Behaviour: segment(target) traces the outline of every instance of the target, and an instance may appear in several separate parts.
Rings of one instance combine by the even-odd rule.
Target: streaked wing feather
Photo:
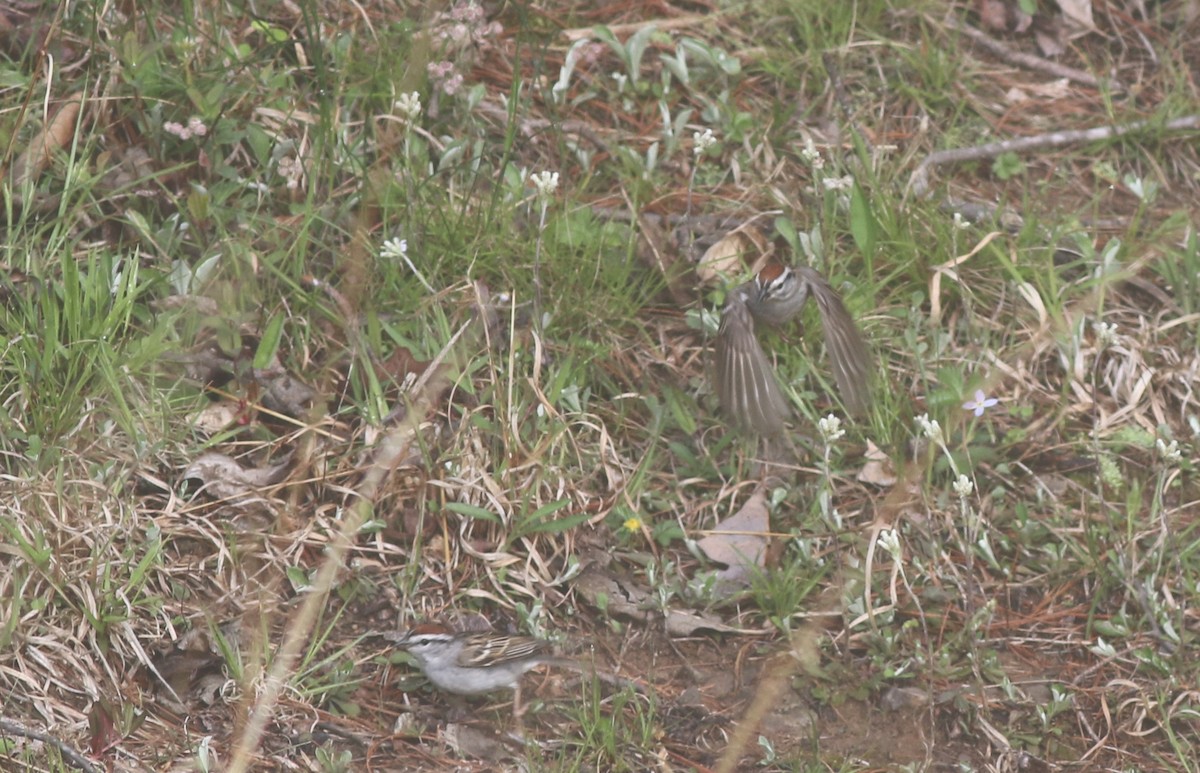
[[[481,635],[472,638],[469,644],[474,646],[465,647],[459,657],[459,665],[467,668],[485,667],[491,664],[527,659],[549,653],[550,643],[543,640],[526,637],[498,637],[487,635]]]
[[[754,323],[740,290],[735,290],[730,296],[722,315],[722,320],[715,347],[716,387],[721,404],[727,415],[740,425],[765,435],[773,435],[780,432],[790,412],[771,365],[760,345],[754,332]]]
[[[871,370],[871,354],[854,321],[837,292],[819,273],[807,268],[801,268],[801,276],[809,284],[811,293],[818,305],[835,380],[842,394],[843,401],[852,413],[861,414],[866,410],[869,402]]]

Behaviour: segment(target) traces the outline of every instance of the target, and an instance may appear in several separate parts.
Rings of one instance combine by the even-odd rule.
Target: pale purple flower
[[[596,42],[592,42],[583,45],[579,51],[579,57],[578,61],[583,65],[592,66],[596,64],[608,50],[604,44]]]
[[[441,84],[442,91],[448,96],[452,96],[458,92],[464,81],[463,77],[460,73],[455,73]]]
[[[427,72],[431,78],[438,81],[443,80],[449,76],[454,70],[454,63],[444,60],[437,62],[432,62],[427,64]]]
[[[184,140],[190,139],[191,135],[191,132],[181,124],[177,122],[168,121],[163,124],[163,128],[167,133],[172,134]]]
[[[973,411],[975,416],[979,417],[983,415],[986,409],[990,408],[998,404],[999,400],[995,398],[989,398],[982,389],[977,389],[974,394],[974,398],[963,403],[962,407],[967,410]]]
[[[453,48],[460,48],[470,43],[483,44],[488,38],[498,36],[504,29],[499,22],[486,23],[486,11],[482,6],[474,2],[456,4],[450,10],[436,14],[432,21],[435,39],[448,44]]]
[[[204,136],[207,132],[207,127],[199,117],[191,117],[186,127],[178,122],[168,121],[163,124],[163,130],[183,140],[191,139],[194,136]]]
[[[276,161],[276,168],[278,173],[286,182],[286,187],[291,190],[297,189],[304,172],[304,168],[299,159],[291,156],[283,156]]]
[[[427,73],[436,86],[449,96],[453,96],[461,87],[464,81],[462,74],[457,72],[453,63],[449,61],[434,62],[427,65]]]

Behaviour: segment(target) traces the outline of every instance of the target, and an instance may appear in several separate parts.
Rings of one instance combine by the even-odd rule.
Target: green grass
[[[524,748],[508,749],[535,770],[646,770],[662,753],[714,767],[726,745],[672,719],[689,687],[731,729],[772,685],[765,663],[795,631],[808,631],[804,669],[735,756],[764,770],[845,770],[969,760],[977,768],[1000,765],[994,746],[964,744],[987,724],[1016,750],[1044,760],[1111,766],[1195,770],[1194,620],[1200,564],[1194,502],[1200,274],[1194,138],[1161,133],[935,168],[929,199],[906,191],[911,170],[931,151],[1059,129],[1178,117],[1198,102],[1188,65],[1200,52],[1165,5],[1145,38],[1103,17],[1063,58],[1142,82],[1137,99],[1056,85],[974,50],[938,21],[945,8],[882,2],[726,4],[708,21],[623,29],[642,17],[585,18],[567,7],[503,6],[495,18],[449,19],[453,6],[427,10],[311,1],[261,17],[228,2],[132,17],[88,3],[19,22],[45,29],[54,63],[18,35],[0,68],[6,250],[0,270],[0,712],[82,751],[118,738],[98,759],[143,770],[186,764],[225,770],[242,742],[266,765],[358,770],[378,748],[446,770],[462,760],[434,735],[393,738],[397,718],[415,707],[445,727],[444,695],[403,692],[407,671],[371,633],[477,614],[496,628],[550,636],[649,683],[650,698],[602,686],[536,698]],[[845,424],[847,435],[786,463],[768,492],[778,548],[743,596],[723,600],[703,591],[696,535],[737,511],[756,484],[766,450],[727,429],[710,386],[711,314],[726,288],[696,279],[688,244],[719,234],[658,220],[658,235],[605,213],[632,206],[649,215],[766,215],[756,245],[826,272],[863,329],[879,364],[871,415]],[[763,341],[796,405],[797,432],[815,437],[820,418],[841,413],[815,311]],[[6,763],[69,770],[59,750],[0,735]],[[945,197],[1002,204],[1023,218],[957,225]],[[271,667],[283,678],[264,738],[244,740],[245,719],[269,694]],[[584,592],[597,572],[644,607],[641,620],[613,612],[620,599]],[[894,484],[858,482],[868,440],[887,455]],[[235,459],[249,484],[191,469],[205,451]],[[363,744],[334,735],[295,745],[318,712]],[[896,686],[931,698],[903,715],[880,708]],[[83,95],[80,117],[37,139],[70,94]],[[565,30],[597,26],[570,68]],[[797,702],[814,718],[813,732],[782,733]],[[559,190],[540,200],[527,177],[556,170]],[[696,618],[767,636],[675,629]],[[977,417],[962,407],[979,390],[1002,401]],[[490,291],[494,325],[481,326],[475,282]],[[395,101],[416,90],[423,111],[407,121]],[[693,135],[708,128],[718,144],[696,157]],[[890,741],[851,733],[858,726],[896,733]],[[1008,45],[1034,50],[1028,35],[1005,33]],[[290,632],[298,644],[294,662],[279,645]],[[446,89],[443,61],[464,81]],[[286,377],[312,391],[283,392]]]

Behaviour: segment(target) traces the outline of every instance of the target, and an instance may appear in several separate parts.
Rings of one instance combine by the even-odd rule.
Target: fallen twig
[[[917,196],[924,196],[928,190],[928,178],[930,169],[939,165],[994,158],[1006,152],[1018,153],[1079,143],[1100,141],[1120,137],[1128,134],[1159,127],[1172,132],[1200,129],[1200,113],[1170,120],[1161,124],[1152,120],[1140,120],[1117,126],[1106,126],[1087,129],[1052,132],[969,147],[938,151],[931,154],[917,167],[910,177],[909,190]]]
[[[0,732],[35,740],[55,747],[66,761],[87,773],[99,773],[99,769],[89,761],[81,754],[70,747],[64,742],[48,734],[28,728],[11,720],[0,719]]]

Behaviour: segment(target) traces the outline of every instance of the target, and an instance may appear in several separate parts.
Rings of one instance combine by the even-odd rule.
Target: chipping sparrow
[[[870,372],[870,354],[852,318],[835,290],[821,274],[808,267],[789,267],[771,262],[751,280],[733,289],[727,297],[716,342],[716,387],[723,409],[738,424],[765,435],[772,435],[781,431],[790,410],[773,370],[755,335],[755,322],[778,326],[797,316],[811,294],[818,305],[835,380],[844,403],[851,412],[861,412],[867,406]]]
[[[477,695],[505,688],[517,690],[522,674],[541,664],[556,664],[565,660],[552,656],[550,642],[534,638],[483,633],[455,632],[439,624],[420,624],[407,632],[396,644],[411,654],[429,681],[441,690],[462,695]]]

